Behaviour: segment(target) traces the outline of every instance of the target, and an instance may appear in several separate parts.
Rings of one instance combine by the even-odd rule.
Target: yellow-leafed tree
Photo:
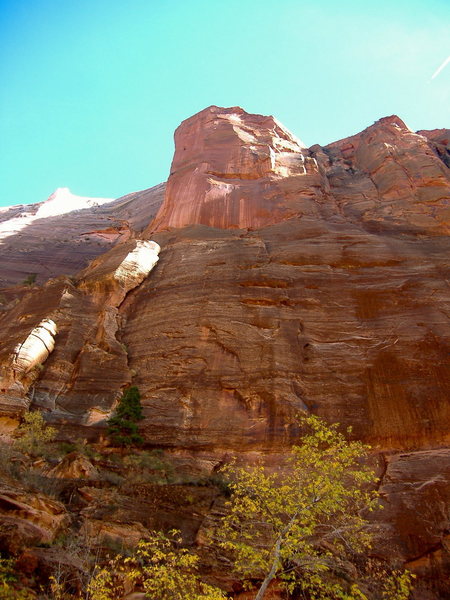
[[[355,556],[368,550],[371,542],[370,528],[365,516],[380,505],[375,487],[376,478],[366,461],[368,447],[357,441],[348,441],[336,426],[328,426],[314,415],[300,418],[300,427],[306,431],[299,445],[293,446],[287,467],[282,473],[269,472],[264,466],[241,467],[232,462],[221,470],[230,481],[231,497],[227,505],[228,511],[215,534],[215,539],[232,557],[236,573],[248,581],[262,581],[256,592],[255,600],[263,599],[271,582],[277,577],[289,594],[296,590],[311,600],[321,599],[362,600],[367,599],[364,590],[348,573],[348,568]],[[411,577],[402,573],[404,594],[400,595],[399,574],[386,579],[398,593],[387,597],[397,600],[406,600],[409,596]]]

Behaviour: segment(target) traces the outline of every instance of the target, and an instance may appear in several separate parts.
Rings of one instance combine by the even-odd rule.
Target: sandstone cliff
[[[330,421],[352,426],[355,436],[373,444],[387,510],[379,517],[390,537],[382,553],[394,553],[435,584],[442,597],[444,574],[449,569],[448,536],[449,443],[450,439],[448,242],[450,186],[448,130],[413,132],[396,116],[386,117],[355,136],[325,146],[306,147],[273,118],[246,114],[242,109],[210,107],[181,124],[175,135],[176,149],[163,203],[155,214],[163,189],[159,187],[85,211],[34,221],[20,233],[26,238],[51,225],[55,241],[61,237],[54,218],[74,229],[72,246],[85,230],[98,241],[112,217],[116,233],[94,251],[89,245],[68,263],[55,253],[51,276],[77,271],[87,258],[97,258],[74,278],[59,277],[29,291],[13,302],[5,291],[0,360],[2,366],[1,409],[5,416],[16,417],[29,404],[45,409],[49,420],[59,424],[61,435],[97,438],[123,387],[131,382],[140,388],[145,409],[144,433],[149,446],[166,448],[175,455],[191,457],[210,470],[233,452],[251,458],[262,455],[272,462],[296,439],[295,413],[308,409]],[[14,349],[45,318],[53,320],[58,328],[55,348],[42,367],[18,378],[11,371]],[[127,267],[127,256],[150,239],[161,246],[160,261],[150,275],[136,276],[136,264]],[[19,281],[18,272],[44,272],[33,265],[39,251],[34,245],[25,266],[6,267],[5,282]],[[12,238],[11,266],[23,250],[16,233]],[[127,210],[126,236],[118,226]],[[115,277],[120,268],[128,275]]]

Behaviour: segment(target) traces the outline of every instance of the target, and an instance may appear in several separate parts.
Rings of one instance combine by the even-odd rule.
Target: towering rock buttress
[[[200,224],[224,229],[239,228],[260,228],[286,219],[295,214],[295,209],[286,197],[282,183],[288,177],[310,175],[302,178],[302,187],[311,189],[319,180],[317,162],[311,159],[302,142],[295,137],[272,117],[250,115],[238,107],[226,109],[215,107],[210,107],[182,123],[175,133],[175,143],[176,149],[167,186],[165,199],[152,226],[157,230],[173,227],[179,228],[191,224]]]
[[[448,173],[449,154],[447,129],[413,134],[397,116],[385,117],[361,133],[325,147],[315,146],[308,149],[273,117],[250,115],[238,107],[225,109],[212,106],[183,122],[175,132],[176,148],[163,204],[150,227],[155,231],[200,224],[223,229],[258,229],[297,217],[309,215],[316,216],[322,210],[335,220],[340,216],[360,218],[363,222],[382,221],[384,229],[409,224],[410,230],[424,228],[428,231],[448,233],[449,214],[448,201],[449,188]]]
[[[31,402],[47,411],[48,419],[60,425],[61,434],[96,437],[125,384],[138,385],[146,412],[142,427],[148,444],[193,457],[209,469],[231,454],[260,455],[275,463],[298,436],[295,416],[301,409],[353,428],[353,434],[372,445],[386,507],[380,518],[386,542],[378,551],[400,559],[428,579],[443,599],[449,566],[450,449],[448,235],[450,211],[449,130],[412,132],[397,116],[386,117],[355,136],[325,146],[306,147],[273,118],[249,114],[238,108],[210,107],[182,123],[175,134],[176,150],[163,201],[154,219],[145,219],[142,196],[130,197],[126,205],[129,239],[100,255],[73,279],[59,277],[29,291],[14,304],[7,291],[1,324],[3,343],[0,355],[4,384],[0,407],[4,415],[15,416]],[[40,370],[29,372],[18,381],[10,374],[14,351],[45,318],[56,324],[55,347]],[[158,265],[150,272],[128,258],[150,239],[161,247]],[[139,214],[139,227],[132,225],[134,210]]]

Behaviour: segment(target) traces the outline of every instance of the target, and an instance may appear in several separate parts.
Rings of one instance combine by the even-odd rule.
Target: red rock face
[[[182,123],[175,133],[176,150],[167,187],[164,203],[149,230],[157,231],[194,224],[201,224],[221,228],[257,228],[282,221],[298,213],[299,198],[290,199],[283,184],[288,176],[298,178],[297,191],[303,190],[309,197],[319,179],[317,164],[311,159],[303,144],[272,117],[250,115],[238,107],[227,109],[212,106]]]
[[[331,144],[325,148],[314,146],[309,150],[272,117],[248,114],[240,108],[226,109],[211,107],[182,123],[175,133],[176,150],[166,190],[165,200],[147,233],[197,224],[220,228],[241,228],[256,229],[304,215],[319,215],[327,212],[337,218],[340,213],[347,217],[353,216],[373,225],[382,220],[385,227],[448,232],[449,213],[448,200],[447,138],[438,132],[428,132],[428,137],[411,132],[398,117],[386,117],[356,136]]]
[[[447,447],[450,441],[449,360],[450,343],[448,278],[450,181],[448,135],[445,130],[413,134],[398,117],[386,117],[357,135],[324,147],[306,148],[272,118],[246,114],[242,109],[212,107],[185,121],[176,132],[176,151],[164,201],[153,223],[146,222],[145,205],[139,203],[139,226],[129,230],[162,246],[157,268],[140,283],[124,288],[112,276],[130,250],[130,240],[99,256],[76,280],[51,280],[42,290],[34,289],[13,306],[8,295],[0,325],[4,342],[0,360],[6,375],[12,350],[43,318],[52,318],[58,326],[55,349],[41,370],[4,394],[0,409],[15,416],[31,401],[47,410],[50,421],[63,423],[68,435],[96,436],[125,384],[138,385],[146,412],[142,427],[148,444],[195,457],[200,464],[210,468],[231,454],[242,454],[249,460],[261,455],[274,464],[296,438],[295,414],[305,409],[344,426],[352,425],[354,435],[370,443],[386,468],[380,472],[386,509],[380,517],[393,553],[430,579],[440,580],[431,597],[446,597],[444,572],[448,571],[448,490],[450,486]],[[132,222],[134,206],[130,202],[128,222]]]
[[[450,570],[449,535],[448,525],[449,521],[448,510],[450,503],[450,448],[437,448],[430,450],[393,454],[386,457],[385,471],[383,475],[380,490],[384,510],[377,517],[384,524],[382,530],[383,543],[379,544],[378,549],[386,558],[407,559],[405,567],[419,575],[416,595],[417,599],[438,597],[447,599],[449,590],[448,574]]]
[[[347,217],[355,216],[374,228],[382,223],[382,227],[416,234],[423,230],[428,234],[449,232],[450,212],[449,203],[448,148],[429,141],[424,136],[412,133],[397,116],[383,118],[356,136],[331,144],[324,149],[331,163],[327,170],[332,192]],[[341,168],[335,168],[336,162]]]

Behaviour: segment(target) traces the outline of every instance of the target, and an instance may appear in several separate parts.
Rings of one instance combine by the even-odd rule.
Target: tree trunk
[[[263,582],[254,600],[261,600],[263,599],[269,585],[276,575],[278,567],[278,564],[281,546],[282,540],[281,535],[277,540],[274,549],[274,559],[270,570]]]

